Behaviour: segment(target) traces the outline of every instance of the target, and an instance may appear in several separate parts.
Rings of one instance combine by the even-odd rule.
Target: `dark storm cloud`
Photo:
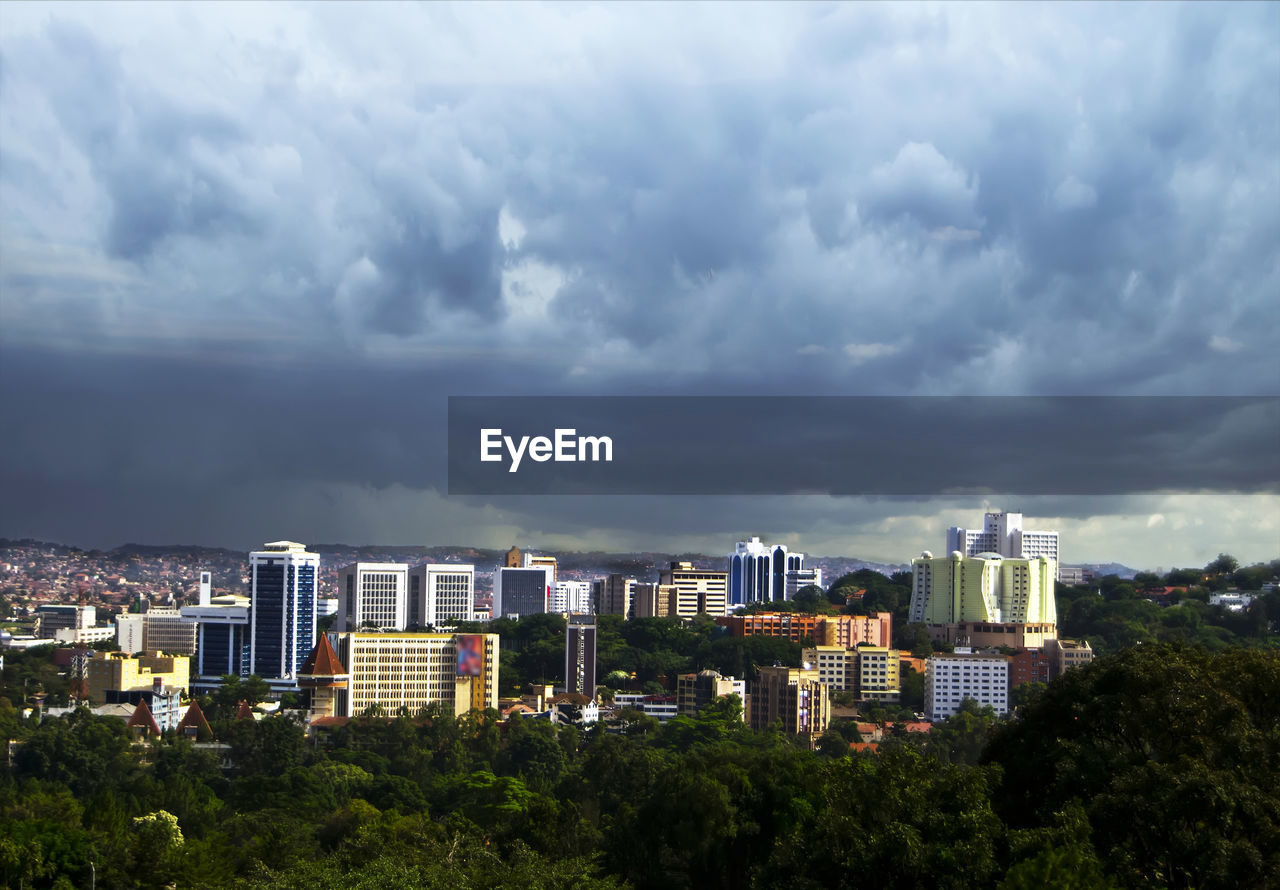
[[[1274,5],[1075,7],[855,5],[825,7],[752,6],[731,17],[718,7],[504,7],[500,22],[482,7],[305,6],[13,7],[0,24],[0,284],[6,392],[32,421],[3,448],[14,504],[49,518],[92,491],[97,515],[135,491],[156,502],[209,502],[191,534],[223,536],[245,485],[288,502],[307,486],[343,486],[333,511],[374,520],[393,489],[442,490],[445,396],[452,394],[1273,394],[1280,375],[1274,295],[1280,292],[1280,10]],[[645,529],[647,508],[587,507],[559,500],[516,508],[467,500],[476,526]],[[308,501],[253,509],[276,518],[317,513]],[[773,505],[781,529],[811,508]]]

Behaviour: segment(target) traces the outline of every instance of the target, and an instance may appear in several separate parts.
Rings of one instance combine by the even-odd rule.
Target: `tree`
[[[1226,553],[1220,553],[1218,557],[1205,566],[1205,572],[1210,575],[1231,575],[1238,569],[1239,565],[1238,560]]]

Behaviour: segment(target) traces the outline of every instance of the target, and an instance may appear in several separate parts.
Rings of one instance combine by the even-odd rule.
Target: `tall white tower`
[[[304,545],[286,540],[265,544],[262,550],[250,553],[250,588],[251,594],[250,661],[253,672],[270,681],[293,681],[314,646],[316,631],[316,603],[320,556],[307,551]]]

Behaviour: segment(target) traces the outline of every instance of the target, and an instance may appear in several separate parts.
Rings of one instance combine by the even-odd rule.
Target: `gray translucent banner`
[[[449,494],[829,494],[833,495],[1050,494],[1118,494],[1159,491],[1280,492],[1280,397],[700,397],[449,397]]]

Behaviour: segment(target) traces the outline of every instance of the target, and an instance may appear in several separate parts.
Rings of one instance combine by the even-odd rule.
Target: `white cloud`
[[[1063,180],[1054,191],[1054,202],[1059,209],[1067,211],[1092,208],[1097,202],[1097,192],[1091,185],[1079,181],[1072,175]]]
[[[1209,348],[1216,352],[1227,354],[1234,354],[1240,352],[1243,348],[1243,344],[1226,336],[1218,335],[1214,335],[1209,339],[1208,344]]]

